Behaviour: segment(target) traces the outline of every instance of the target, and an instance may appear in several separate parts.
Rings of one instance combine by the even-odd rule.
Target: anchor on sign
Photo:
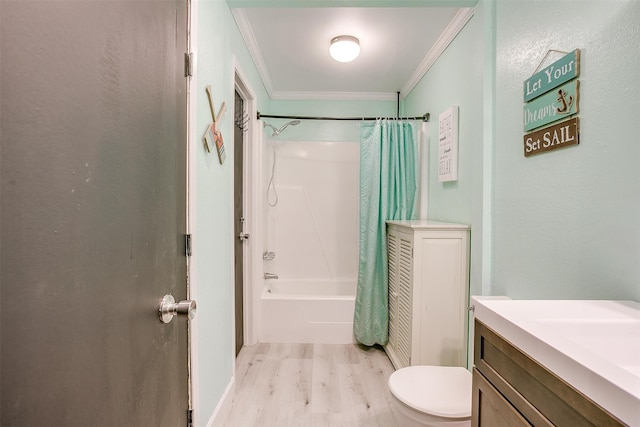
[[[569,96],[567,101],[567,92],[562,89],[558,89],[558,96],[557,101],[561,103],[562,105],[556,108],[556,112],[563,114],[568,114],[571,110],[574,100],[573,96]]]

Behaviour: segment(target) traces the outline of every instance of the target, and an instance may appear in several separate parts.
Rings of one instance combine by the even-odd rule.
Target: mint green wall
[[[640,299],[640,87],[638,80],[640,65],[638,50],[640,43],[640,2],[636,0],[566,1],[549,0],[512,2],[498,0],[496,8],[496,128],[494,173],[493,260],[492,294],[505,294],[515,298],[563,299],[568,298]],[[580,97],[580,145],[557,150],[527,158],[523,156],[522,84],[535,70],[548,49],[570,51],[581,48]]]
[[[473,16],[414,89],[405,99],[402,104],[403,113],[410,116],[423,114],[428,111],[431,115],[428,134],[429,141],[428,219],[471,224],[472,247],[471,252],[471,294],[481,293],[482,285],[482,264],[483,208],[482,198],[483,184],[482,174],[483,126],[483,64],[484,60],[483,33],[483,6],[477,6]],[[444,183],[438,182],[437,172],[438,156],[438,115],[453,105],[459,106],[459,144],[458,181]]]
[[[430,129],[429,218],[469,223],[472,227],[471,293],[506,295],[515,298],[615,298],[640,300],[640,167],[640,91],[637,79],[640,63],[637,50],[640,45],[640,2],[636,0],[605,1],[483,0],[476,6],[474,16],[403,103],[403,114],[413,115],[428,111],[433,115]],[[577,48],[582,50],[580,103],[581,145],[524,158],[522,146],[522,83],[533,73],[548,49],[570,51]],[[460,105],[459,178],[456,183],[437,183],[437,115],[450,105]]]
[[[264,114],[333,117],[367,117],[388,116],[395,117],[397,110],[397,101],[369,101],[331,100],[299,101],[273,100],[265,110],[259,111]],[[311,141],[327,141],[331,142],[350,141],[359,141],[360,121],[324,121],[304,120],[300,125],[288,128],[277,139],[282,140]],[[282,119],[263,118],[266,122],[279,126],[290,120]]]
[[[197,138],[195,157],[195,182],[191,184],[195,195],[193,230],[193,281],[198,305],[197,326],[197,378],[194,383],[197,387],[196,418],[197,426],[206,426],[232,377],[233,358],[232,315],[234,282],[233,277],[233,146],[232,141],[233,127],[234,77],[233,61],[234,55],[256,95],[259,109],[267,99],[264,89],[242,39],[229,8],[224,0],[201,0],[194,3],[197,16],[196,65],[197,91],[193,96],[197,105],[196,128]],[[211,119],[205,85],[211,85],[216,109],[225,101],[228,109],[219,125],[224,136],[227,158],[224,164],[220,166],[216,152],[206,153],[200,140]]]
[[[204,87],[211,84],[216,108],[224,101],[231,102],[230,92],[231,74],[231,53],[227,35],[232,27],[226,2],[220,1],[198,1],[198,12],[197,81],[198,89],[195,95],[197,104],[197,128],[198,140],[196,156],[196,182],[191,184],[196,193],[193,258],[195,273],[193,278],[197,293],[198,311],[197,321],[198,379],[199,390],[195,391],[199,398],[196,404],[198,426],[205,426],[232,377],[232,349],[233,253],[232,190],[233,154],[228,140],[226,145],[228,158],[224,165],[219,164],[215,152],[206,154],[199,139],[211,119]],[[220,125],[223,135],[231,135],[230,116],[229,111]]]
[[[193,382],[196,387],[196,426],[206,426],[232,378],[233,360],[232,336],[233,279],[233,146],[229,136],[233,134],[234,57],[257,98],[257,109],[262,113],[330,116],[389,115],[395,114],[397,103],[388,101],[275,101],[269,99],[226,1],[222,0],[200,0],[193,3],[197,24],[197,37],[195,42],[197,91],[193,96],[197,106],[196,125],[195,181],[192,185],[195,196],[193,227],[193,274],[194,292],[198,302],[196,361],[198,378]],[[339,141],[359,140],[359,122],[326,122],[304,121],[300,126],[288,128],[279,139]],[[206,85],[211,85],[216,109],[225,101],[228,109],[219,126],[226,139],[227,160],[223,165],[219,164],[216,152],[206,153],[201,142],[201,137],[212,119],[205,90]],[[265,119],[274,124],[283,123],[287,120]]]
[[[480,0],[474,16],[402,104],[402,115],[420,115],[431,112],[430,145],[429,218],[467,223],[472,225],[471,293],[505,294],[515,298],[621,298],[640,300],[640,92],[637,78],[640,67],[637,51],[640,41],[640,2],[636,0],[597,1],[543,0]],[[231,379],[233,358],[232,339],[233,264],[232,177],[233,149],[227,142],[227,162],[220,166],[214,153],[208,154],[197,144],[195,193],[194,280],[197,284],[198,310],[198,427],[206,424]],[[210,119],[204,86],[212,85],[216,104],[233,102],[233,56],[239,62],[258,98],[258,109],[261,113],[334,116],[395,115],[395,101],[269,101],[225,0],[201,0],[197,2],[197,131],[201,136]],[[522,155],[522,82],[534,71],[547,49],[571,50],[582,48],[581,93],[581,145],[526,158]],[[460,106],[459,177],[457,183],[437,183],[437,116],[452,104]],[[359,122],[305,122],[282,133],[281,139],[345,141],[358,139]],[[224,135],[232,135],[232,113],[228,111],[220,126]],[[286,120],[264,119],[279,126]]]

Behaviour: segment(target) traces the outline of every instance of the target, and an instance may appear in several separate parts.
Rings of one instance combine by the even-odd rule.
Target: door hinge
[[[188,409],[187,412],[187,427],[193,427],[193,414],[194,410],[192,409]]]
[[[193,74],[193,59],[194,54],[192,53],[185,53],[185,57],[184,55],[185,61],[185,77],[191,77]]]
[[[192,238],[191,234],[185,234],[185,256],[189,257],[190,256],[192,255]]]

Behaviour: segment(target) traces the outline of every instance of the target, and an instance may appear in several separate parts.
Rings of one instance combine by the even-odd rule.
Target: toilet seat
[[[464,368],[460,367],[432,366],[411,366],[396,371],[389,377],[389,388],[393,395],[400,401],[412,409],[438,417],[450,419],[458,419],[469,418],[471,414],[472,384],[472,374]]]

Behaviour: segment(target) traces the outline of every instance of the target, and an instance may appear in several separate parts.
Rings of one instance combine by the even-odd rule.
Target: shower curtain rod
[[[424,122],[430,122],[430,113],[426,113],[422,116],[414,117],[322,117],[304,116],[282,115],[276,115],[262,114],[259,112],[257,112],[257,119],[266,118],[292,119],[303,120],[327,120],[350,121],[368,121],[380,119],[410,120],[421,120]]]

